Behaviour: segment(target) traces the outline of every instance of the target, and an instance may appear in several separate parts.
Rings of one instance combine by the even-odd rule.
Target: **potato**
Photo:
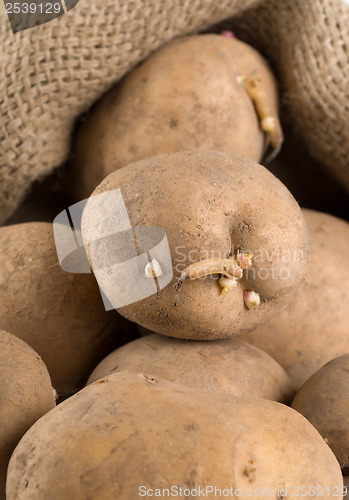
[[[9,333],[0,330],[0,498],[4,499],[7,467],[12,453],[21,438],[30,427],[42,416],[50,410],[55,407],[55,393],[46,367],[37,353],[24,342]]]
[[[34,425],[17,446],[9,465],[7,487],[7,500],[38,500],[71,498],[75,500],[98,499],[128,500],[138,498],[144,489],[182,487],[182,497],[185,489],[195,489],[212,485],[222,489],[239,489],[244,493],[251,489],[251,498],[257,498],[252,492],[268,489],[270,498],[277,498],[281,488],[287,488],[287,497],[295,498],[301,484],[310,489],[313,485],[329,488],[329,498],[336,498],[334,488],[343,484],[340,468],[332,452],[318,433],[300,414],[284,405],[271,401],[237,397],[212,391],[194,389],[150,378],[144,375],[120,372],[92,384],[64,402]],[[212,491],[206,495],[211,499],[216,497]]]
[[[136,161],[162,153],[170,153],[187,150],[216,150],[236,154],[255,161],[260,161],[267,144],[271,141],[273,148],[277,151],[282,141],[282,134],[277,115],[278,95],[276,82],[266,62],[258,52],[243,42],[214,34],[207,34],[181,38],[173,41],[161,48],[127,76],[98,102],[82,121],[72,152],[70,188],[78,199],[86,198],[107,174]]]
[[[304,384],[292,402],[292,407],[304,415],[321,434],[336,456],[344,473],[349,474],[349,354],[347,354],[332,360],[311,376]]]
[[[236,339],[229,339],[217,341],[191,341],[166,337],[162,335],[153,334],[128,343],[107,356],[95,369],[88,380],[88,384],[117,372],[126,371],[134,373],[142,373],[147,376],[165,380],[190,387],[218,391],[238,396],[242,396],[269,399],[282,402],[290,402],[294,395],[294,391],[289,378],[284,371],[272,358],[262,351]]]
[[[349,264],[348,259],[349,237],[349,223],[327,214],[305,209],[303,211],[309,232],[311,259],[309,270],[305,283],[296,298],[288,308],[269,324],[246,335],[243,339],[267,352],[280,363],[289,374],[297,390],[315,372],[331,359],[349,352],[349,337],[348,333],[349,315]]]
[[[67,273],[60,268],[53,238],[52,223],[25,223],[0,228],[0,328],[9,331],[26,342],[39,353],[48,368],[55,389],[61,394],[67,394],[79,389],[98,362],[110,352],[121,344],[118,338],[123,336],[122,330],[124,321],[113,311],[105,312],[99,290],[93,275],[75,274]]]
[[[269,320],[290,302],[303,282],[308,260],[308,247],[307,232],[301,211],[286,187],[263,167],[250,161],[219,152],[184,152],[150,158],[128,166],[109,175],[97,188],[87,203],[82,216],[82,236],[87,245],[91,264],[100,286],[110,301],[123,316],[157,333],[183,338],[204,340],[232,337],[250,330]],[[166,232],[172,261],[168,255],[152,248],[152,255],[160,268],[156,281],[167,280],[168,285],[146,299],[138,296],[153,280],[146,276],[149,269],[145,252],[159,242],[155,237],[157,227]],[[138,261],[136,251],[128,244],[135,236],[126,231],[121,232],[119,207],[114,204],[113,197],[121,192],[126,206],[130,223],[136,228],[138,246],[143,248]],[[96,238],[101,235],[101,228],[107,232],[113,230],[115,235]],[[140,226],[148,230],[150,238],[142,233]],[[227,276],[229,280],[218,281],[220,274]],[[139,267],[129,272],[130,265]]]

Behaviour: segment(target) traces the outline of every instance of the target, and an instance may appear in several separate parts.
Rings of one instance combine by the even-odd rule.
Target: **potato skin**
[[[0,330],[0,498],[4,499],[7,467],[12,453],[21,438],[30,427],[41,417],[55,406],[55,395],[47,369],[39,355],[23,341],[7,332]]]
[[[349,473],[349,353],[332,360],[315,373],[306,381],[297,394],[292,403],[293,408],[303,414],[320,433],[335,454],[343,472]]]
[[[277,402],[236,397],[209,391],[202,391],[121,371],[92,384],[64,402],[34,425],[20,442],[12,457],[9,467],[7,486],[7,500],[35,500],[71,498],[75,500],[102,499],[128,500],[137,498],[140,485],[145,485],[149,488],[169,487],[173,484],[187,488],[209,485],[225,488],[256,489],[271,488],[271,498],[277,498],[277,487],[289,486],[289,497],[293,498],[292,485],[316,485],[329,487],[331,499],[333,485],[343,485],[339,466],[333,454],[316,430],[299,413]],[[216,498],[210,493],[207,498]]]
[[[349,315],[349,264],[348,259],[349,237],[349,224],[345,221],[324,213],[303,209],[303,213],[308,227],[311,255],[309,268],[304,285],[291,305],[270,323],[247,334],[243,339],[267,352],[280,363],[290,376],[297,390],[309,377],[326,363],[336,357],[349,352],[349,337],[348,333]]]
[[[183,338],[204,340],[232,337],[253,329],[271,319],[291,301],[303,281],[308,261],[308,246],[307,233],[301,210],[285,186],[263,167],[253,162],[223,153],[213,152],[183,152],[169,155],[163,155],[143,160],[112,173],[98,186],[93,195],[120,188],[126,205],[131,223],[135,226],[157,226],[166,231],[172,258],[174,276],[170,284],[155,295],[118,309],[123,316],[157,333]],[[249,275],[240,280],[237,288],[222,296],[216,279],[185,280],[181,289],[178,306],[174,306],[176,296],[175,287],[182,270],[188,265],[208,256],[228,256],[232,249],[252,250],[258,258],[254,259],[254,266]],[[85,241],[91,241],[97,227],[105,223],[105,213],[94,208],[90,198],[82,215],[82,234]],[[243,295],[244,290],[253,290],[261,295],[261,305],[252,311],[244,306]],[[103,261],[110,262],[109,250],[97,256]],[[284,254],[292,257],[285,263],[281,258]]]
[[[216,34],[207,34],[180,38],[164,46],[129,74],[97,103],[81,124],[73,149],[71,167],[74,179],[69,183],[78,199],[86,198],[107,175],[116,170],[139,160],[159,154],[190,150],[216,150],[239,155],[255,161],[261,161],[264,148],[265,137],[260,125],[251,99],[237,78],[250,75],[260,80],[277,117],[278,97],[276,82],[266,62],[258,52],[248,45],[236,39],[228,39]]]
[[[114,311],[106,312],[104,308],[98,287],[92,274],[86,275],[68,273],[60,269],[54,242],[52,224],[46,223],[25,223],[0,228],[0,328],[7,330],[23,340],[39,353],[48,368],[55,389],[61,394],[69,394],[81,387],[93,368],[108,353],[120,345],[118,337],[121,333],[122,320]]]
[[[289,378],[284,371],[272,358],[262,351],[247,344],[235,338],[216,341],[192,341],[167,337],[155,333],[128,343],[107,356],[94,370],[88,380],[87,385],[116,372],[127,371],[134,373],[142,373],[148,376],[195,388],[224,392],[232,395],[268,399],[283,402],[290,402],[294,395],[294,390]]]

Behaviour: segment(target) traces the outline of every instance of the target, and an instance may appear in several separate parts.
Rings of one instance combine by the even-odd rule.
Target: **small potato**
[[[39,353],[48,368],[55,389],[61,394],[69,394],[81,387],[96,364],[111,351],[122,344],[124,320],[113,311],[105,311],[97,284],[92,274],[73,274],[63,271],[59,266],[53,235],[52,224],[43,222],[19,224],[0,228],[0,328],[7,330],[23,340]]]
[[[183,152],[169,155],[161,155],[143,160],[112,173],[99,185],[87,203],[82,216],[82,236],[88,248],[92,268],[105,295],[123,316],[155,332],[175,337],[199,340],[226,338],[244,333],[268,321],[289,304],[303,282],[308,262],[308,236],[301,210],[285,186],[263,167],[251,161],[219,152]],[[158,292],[136,301],[133,294],[146,282],[151,282],[148,265],[136,257],[120,239],[114,240],[115,236],[96,239],[102,228],[112,228],[117,235],[119,219],[116,207],[104,193],[121,192],[132,226],[146,229],[151,226],[165,230],[171,256],[161,254],[157,263],[165,278],[169,276],[168,284]],[[132,264],[138,267],[133,274],[124,269],[133,257]],[[120,296],[127,299],[128,304],[117,302]],[[115,271],[114,263],[122,262]],[[142,238],[137,237],[139,247]],[[150,241],[152,249],[156,243]],[[126,287],[128,294],[122,294]]]
[[[308,227],[310,246],[310,266],[305,282],[299,293],[290,306],[271,322],[262,328],[258,328],[245,336],[244,340],[267,352],[280,363],[290,376],[297,390],[309,377],[326,363],[336,357],[349,352],[349,336],[348,332],[349,318],[349,263],[348,259],[349,239],[349,224],[345,221],[324,213],[303,209],[303,213]]]
[[[308,498],[313,498],[311,489],[314,485],[329,489],[327,498],[342,499],[341,495],[335,496],[335,487],[341,488],[343,483],[341,472],[336,458],[319,434],[302,415],[282,404],[266,400],[237,397],[212,391],[200,390],[150,378],[144,375],[121,372],[99,380],[65,401],[34,425],[17,446],[9,465],[7,485],[7,500],[59,500],[70,498],[77,500],[133,500],[150,488],[154,496],[166,497],[153,492],[159,488],[170,488],[195,489],[212,485],[224,489],[239,489],[251,498],[260,498],[259,492],[268,488],[268,498],[277,499],[281,488],[287,488],[287,498],[299,498],[299,485],[305,485]],[[205,497],[212,499],[217,497],[211,489]]]
[[[260,161],[269,141],[276,153],[282,141],[282,134],[278,118],[278,95],[276,82],[267,63],[257,51],[241,41],[214,34],[206,34],[180,38],[165,45],[129,74],[97,103],[81,124],[72,152],[70,188],[78,199],[86,198],[101,181],[110,173],[133,162],[162,153],[170,153],[187,150],[216,150],[239,155],[255,161]]]
[[[292,407],[304,415],[319,432],[323,437],[336,456],[343,471],[343,474],[349,474],[349,354],[347,354],[332,360],[311,376],[302,387],[292,402]]]
[[[42,416],[50,410],[55,407],[55,392],[51,385],[51,381],[46,367],[38,354],[24,342],[11,334],[0,330],[0,499],[4,499],[7,467],[12,453],[21,438],[32,425]]]
[[[295,394],[289,378],[284,371],[272,358],[262,351],[236,339],[230,339],[215,341],[192,341],[172,338],[161,335],[152,334],[129,343],[109,354],[95,369],[88,380],[88,384],[116,372],[127,371],[134,373],[142,373],[150,377],[154,377],[190,387],[218,391],[238,396],[261,398],[284,402],[290,401]]]

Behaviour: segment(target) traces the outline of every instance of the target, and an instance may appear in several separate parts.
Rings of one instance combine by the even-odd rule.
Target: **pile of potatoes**
[[[349,476],[349,224],[344,219],[318,211],[316,206],[302,209],[286,186],[259,162],[269,163],[279,152],[283,141],[277,80],[265,59],[253,48],[228,33],[187,36],[167,44],[127,75],[85,114],[75,132],[63,182],[54,178],[44,186],[61,199],[56,208],[68,220],[65,227],[47,217],[49,195],[35,191],[35,211],[30,197],[0,232],[0,500],[133,500],[140,497],[269,497],[278,500],[288,497],[319,497],[341,499],[348,493]],[[70,242],[75,268],[66,268],[58,256],[63,233]]]

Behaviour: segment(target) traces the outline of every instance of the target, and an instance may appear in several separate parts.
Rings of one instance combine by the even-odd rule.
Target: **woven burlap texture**
[[[41,26],[14,34],[4,12],[0,18],[0,222],[5,221],[20,203],[33,181],[44,177],[65,161],[69,151],[71,134],[75,119],[109,88],[139,62],[160,46],[175,37],[204,30],[217,23],[233,17],[232,25],[257,44],[270,59],[277,73],[294,122],[308,143],[314,155],[329,166],[349,186],[347,167],[349,108],[347,87],[348,63],[347,55],[349,20],[348,10],[340,0],[96,0],[80,0],[78,6],[62,17]]]

